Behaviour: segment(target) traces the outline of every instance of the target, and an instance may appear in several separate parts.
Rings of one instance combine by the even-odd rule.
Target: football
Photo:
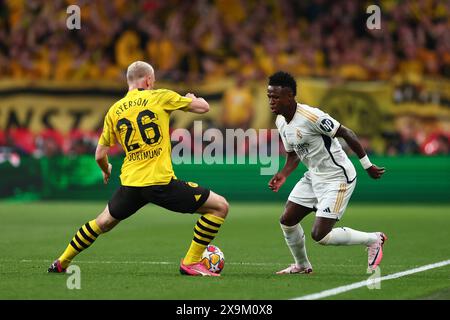
[[[212,245],[208,245],[204,251],[202,255],[202,262],[210,272],[219,273],[223,270],[224,267],[225,259],[223,252],[216,246]]]

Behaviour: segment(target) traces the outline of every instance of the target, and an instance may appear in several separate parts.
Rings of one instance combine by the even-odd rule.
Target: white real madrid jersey
[[[283,115],[278,115],[276,119],[276,124],[285,148],[287,152],[295,151],[298,156],[308,169],[311,175],[313,182],[340,181],[352,182],[356,177],[356,173],[355,169],[335,135],[340,125],[340,123],[319,109],[303,104],[297,104],[297,110],[292,120],[288,124]]]

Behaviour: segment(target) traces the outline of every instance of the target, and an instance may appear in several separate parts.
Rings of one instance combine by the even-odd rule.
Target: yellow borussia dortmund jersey
[[[185,111],[193,99],[179,95],[173,91],[164,89],[152,90],[136,89],[128,92],[126,96],[114,104],[109,110],[105,118],[102,134],[98,143],[105,146],[112,146],[118,141],[122,146],[126,154],[122,167],[120,176],[122,185],[127,186],[138,186],[161,185],[169,183],[171,179],[175,177],[171,160],[171,142],[169,132],[169,118],[172,111],[180,109]]]

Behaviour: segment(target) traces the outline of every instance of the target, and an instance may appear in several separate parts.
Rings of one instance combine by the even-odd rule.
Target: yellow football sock
[[[184,259],[183,263],[187,265],[199,262],[205,249],[209,243],[213,240],[224,221],[224,219],[220,217],[215,216],[211,214],[204,214],[197,222],[194,228],[194,237],[192,241],[189,249]]]
[[[59,258],[62,268],[67,268],[73,258],[85,249],[89,247],[97,238],[102,232],[98,226],[95,220],[91,220],[81,227],[75,235],[63,253]]]

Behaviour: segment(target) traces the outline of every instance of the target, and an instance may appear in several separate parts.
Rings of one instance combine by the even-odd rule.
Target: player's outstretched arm
[[[108,161],[108,152],[110,148],[109,147],[98,144],[96,149],[95,156],[96,161],[102,171],[103,179],[105,184],[107,184],[109,180],[109,178],[111,174],[112,166]]]
[[[385,168],[381,168],[371,163],[364,149],[356,135],[352,130],[345,127],[345,126],[341,125],[337,131],[335,136],[343,138],[351,149],[358,157],[363,167],[367,172],[372,179],[379,179],[385,172]]]
[[[287,155],[286,162],[282,170],[274,175],[271,179],[268,184],[270,189],[276,193],[285,182],[287,178],[297,167],[300,161],[300,160],[295,152],[288,152]]]
[[[188,112],[197,113],[201,114],[209,111],[209,106],[208,102],[204,99],[200,97],[196,97],[193,93],[189,93],[185,95],[185,96],[192,99],[192,101],[189,106],[187,110]]]

